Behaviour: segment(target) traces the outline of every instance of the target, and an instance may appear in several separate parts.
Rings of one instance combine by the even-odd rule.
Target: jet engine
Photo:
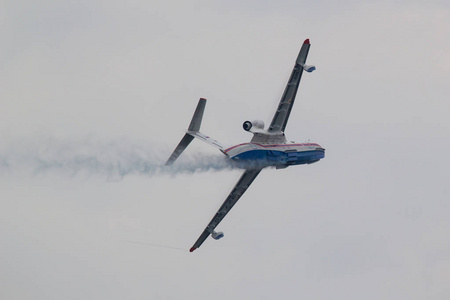
[[[222,232],[217,232],[213,231],[212,234],[211,233],[213,239],[218,240],[224,237],[224,233]]]
[[[247,131],[251,131],[252,128],[255,127],[262,130],[264,129],[264,122],[261,120],[256,120],[252,121],[245,121],[243,124],[243,129]]]

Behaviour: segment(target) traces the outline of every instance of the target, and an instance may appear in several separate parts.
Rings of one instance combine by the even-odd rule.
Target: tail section
[[[191,122],[189,126],[188,131],[198,132],[200,129],[201,124],[204,111],[206,104],[206,99],[202,98],[200,98],[196,109],[192,118]]]
[[[194,138],[193,136],[187,133],[186,133],[183,138],[177,146],[176,148],[173,152],[168,160],[165,165],[170,165],[174,163],[176,159],[177,159],[190,143]]]
[[[216,140],[208,136],[203,134],[199,131],[201,124],[204,111],[206,104],[206,99],[200,98],[196,109],[193,116],[190,124],[186,133],[169,158],[165,165],[169,165],[173,164],[194,138],[194,137],[199,139],[221,150],[226,149],[223,145]]]

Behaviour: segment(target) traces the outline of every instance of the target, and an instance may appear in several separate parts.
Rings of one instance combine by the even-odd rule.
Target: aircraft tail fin
[[[194,138],[194,137],[199,139],[221,150],[221,151],[225,149],[223,145],[216,140],[200,132],[200,128],[204,111],[206,104],[206,99],[200,98],[196,109],[193,116],[190,124],[186,133],[171,155],[167,161],[165,165],[169,165],[173,164]]]

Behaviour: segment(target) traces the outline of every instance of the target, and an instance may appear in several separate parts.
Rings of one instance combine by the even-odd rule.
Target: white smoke
[[[168,174],[173,175],[187,173],[213,171],[234,168],[223,154],[207,154],[185,151],[173,165],[169,166],[164,165],[173,150],[167,146],[134,142],[127,139],[122,139],[103,141],[93,137],[87,137],[76,141],[72,140],[64,140],[49,138],[30,140],[12,140],[0,143],[0,174],[14,173],[34,175],[52,172],[57,172],[68,176],[87,175],[97,175],[104,176],[110,179],[120,179],[127,175],[132,174],[151,176]]]

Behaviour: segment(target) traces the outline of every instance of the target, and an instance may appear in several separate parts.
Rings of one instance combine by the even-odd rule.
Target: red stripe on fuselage
[[[226,149],[223,151],[226,153],[231,150],[236,148],[240,146],[249,144],[251,143],[242,143],[244,144],[239,144]]]

